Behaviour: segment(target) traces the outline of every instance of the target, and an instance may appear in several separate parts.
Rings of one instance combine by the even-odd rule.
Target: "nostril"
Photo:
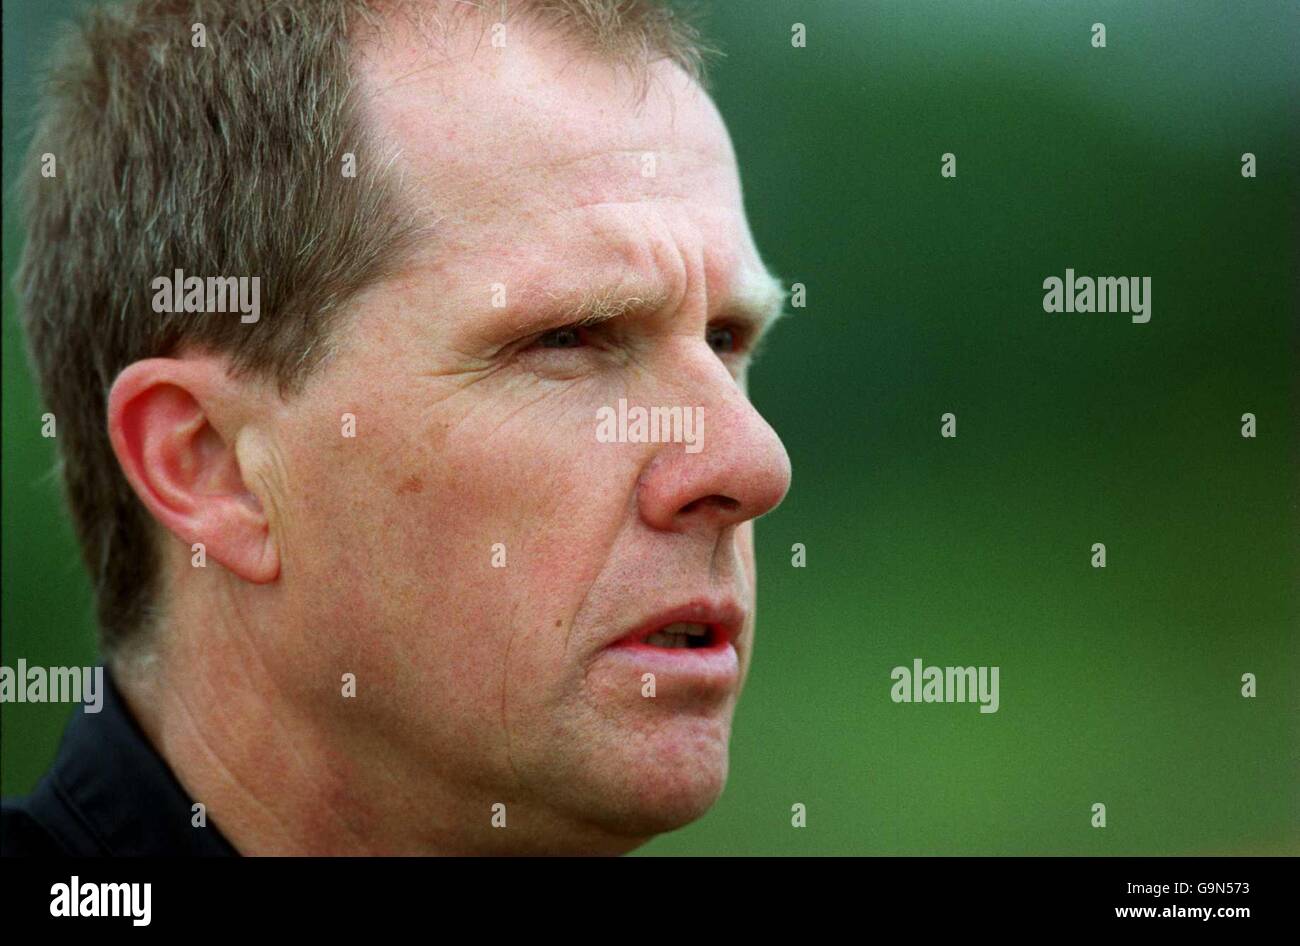
[[[727,512],[734,512],[740,508],[740,502],[727,496],[714,494],[688,503],[679,510],[679,514],[688,514],[707,506],[712,506]]]

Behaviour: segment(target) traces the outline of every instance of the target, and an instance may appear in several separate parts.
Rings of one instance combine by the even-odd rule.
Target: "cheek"
[[[421,476],[422,491],[396,497],[398,521],[428,521],[433,545],[422,544],[416,552],[455,571],[454,580],[468,579],[475,589],[511,600],[527,600],[537,620],[569,617],[567,612],[543,615],[539,610],[546,601],[563,599],[592,580],[610,546],[627,519],[635,470],[627,458],[594,442],[594,411],[543,401],[524,410],[484,406],[475,411],[478,423],[463,422],[435,449],[413,449],[402,459],[403,476]]]
[[[528,411],[501,409],[484,402],[449,428],[415,417],[409,427],[394,423],[389,429],[443,430],[442,436],[385,437],[352,457],[341,458],[322,494],[333,501],[312,504],[314,517],[331,515],[341,528],[321,534],[331,544],[336,572],[365,578],[348,601],[349,614],[383,614],[391,639],[403,640],[413,652],[426,654],[428,666],[460,664],[456,671],[480,681],[503,668],[507,649],[514,664],[525,638],[530,659],[560,661],[566,632],[585,593],[596,580],[631,511],[636,458],[594,442],[594,412],[542,402]]]
[[[626,446],[595,443],[595,409],[546,398],[525,409],[457,399],[462,416],[390,408],[380,417],[357,410],[357,438],[300,437],[291,459],[291,534],[284,576],[293,582],[300,626],[311,626],[318,660],[383,685],[389,710],[439,744],[458,743],[467,754],[501,752],[502,728],[484,722],[501,720],[504,706],[539,706],[577,688],[581,676],[570,649],[574,618],[635,513],[633,494],[639,459]],[[336,412],[323,410],[304,428],[338,430]]]

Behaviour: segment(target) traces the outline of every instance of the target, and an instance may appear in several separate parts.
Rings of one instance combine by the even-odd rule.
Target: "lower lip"
[[[691,683],[713,685],[723,688],[734,687],[739,677],[739,662],[737,652],[730,641],[701,648],[663,648],[639,642],[617,642],[606,648],[606,652],[618,659],[634,663],[640,672],[649,672],[664,676],[665,681],[688,678]]]

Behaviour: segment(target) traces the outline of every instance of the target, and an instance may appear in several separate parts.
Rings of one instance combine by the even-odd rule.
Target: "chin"
[[[622,752],[593,776],[601,788],[593,793],[596,820],[614,833],[643,842],[653,836],[682,828],[704,816],[722,794],[728,777],[730,719],[689,719],[666,724],[661,730],[625,744]]]

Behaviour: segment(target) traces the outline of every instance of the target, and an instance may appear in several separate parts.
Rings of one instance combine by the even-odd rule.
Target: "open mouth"
[[[636,623],[633,627],[604,646],[610,665],[636,686],[630,693],[641,693],[646,669],[665,676],[658,682],[662,687],[658,694],[670,703],[674,694],[688,694],[693,700],[706,691],[716,696],[734,693],[740,682],[743,647],[739,642],[747,617],[746,610],[734,599],[710,599],[702,596],[681,605],[668,607]]]
[[[614,648],[647,651],[652,649],[656,651],[681,650],[696,652],[701,658],[711,655],[723,657],[729,652],[734,655],[734,642],[740,633],[746,616],[744,610],[732,600],[717,602],[701,598],[663,611],[638,623],[634,629],[606,645]]]
[[[713,646],[717,635],[711,625],[685,622],[676,622],[667,625],[643,638],[640,643],[650,646],[668,649],[692,649],[707,648]]]

